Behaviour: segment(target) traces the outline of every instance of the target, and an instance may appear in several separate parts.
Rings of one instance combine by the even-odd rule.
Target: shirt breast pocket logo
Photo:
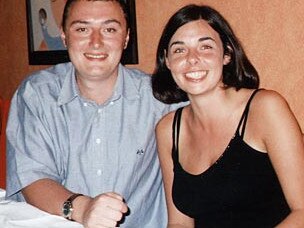
[[[144,150],[142,149],[138,149],[136,153],[136,154],[140,156],[144,154]]]

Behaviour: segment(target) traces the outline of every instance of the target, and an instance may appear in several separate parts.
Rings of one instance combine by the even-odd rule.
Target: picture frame
[[[70,62],[68,53],[63,44],[60,37],[60,27],[62,14],[66,0],[26,0],[27,24],[28,50],[29,65],[52,65],[65,62]],[[137,40],[136,17],[136,13],[135,0],[125,0],[127,5],[130,23],[130,39],[127,48],[124,50],[121,61],[122,64],[138,64],[138,49]]]

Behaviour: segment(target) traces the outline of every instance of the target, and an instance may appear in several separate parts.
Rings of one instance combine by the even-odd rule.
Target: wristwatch
[[[84,195],[82,194],[77,193],[72,195],[63,203],[62,212],[63,217],[69,220],[73,221],[72,219],[73,205],[72,203],[77,197],[82,196]]]

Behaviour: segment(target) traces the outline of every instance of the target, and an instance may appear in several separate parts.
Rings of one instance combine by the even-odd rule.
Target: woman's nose
[[[195,64],[199,62],[199,57],[198,53],[194,50],[189,50],[187,57],[187,61],[191,64]]]

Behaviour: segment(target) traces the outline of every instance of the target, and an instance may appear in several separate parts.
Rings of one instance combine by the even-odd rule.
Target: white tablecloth
[[[0,189],[0,227],[3,228],[84,228],[81,224],[74,222],[69,221],[60,216],[55,216],[40,210],[26,203],[20,202],[8,201],[4,199],[5,193],[4,189]]]

